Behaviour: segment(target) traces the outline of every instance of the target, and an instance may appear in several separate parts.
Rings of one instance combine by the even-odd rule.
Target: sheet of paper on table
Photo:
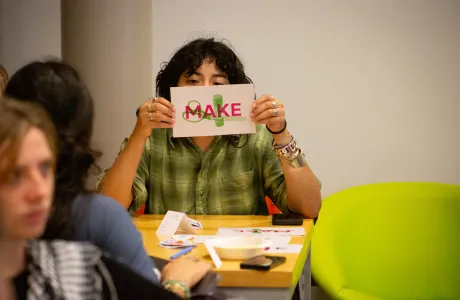
[[[261,227],[257,228],[218,228],[217,235],[236,236],[294,236],[305,236],[305,231],[303,227],[288,227],[284,228],[280,227]]]
[[[265,253],[269,254],[276,253],[281,253],[288,254],[293,253],[291,254],[296,254],[300,253],[302,249],[302,245],[300,244],[289,244],[285,245],[275,244],[265,249]]]
[[[177,234],[172,236],[172,240],[173,239],[177,241],[192,241],[193,239],[194,244],[203,244],[205,240],[217,238],[222,238],[222,235],[202,235],[182,234]],[[291,239],[291,236],[269,236],[259,235],[257,236],[263,237],[270,240],[275,245],[288,245]]]
[[[289,236],[265,236],[261,235],[261,237],[271,240],[273,244],[284,245],[289,244],[291,237]],[[196,235],[194,238],[194,242],[195,244],[199,244],[204,243],[205,240],[209,239],[218,238],[222,238],[222,236],[216,235]]]

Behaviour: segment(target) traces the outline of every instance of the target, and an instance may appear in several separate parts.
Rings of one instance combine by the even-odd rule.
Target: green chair
[[[404,299],[425,300],[460,299],[460,186],[436,183],[382,183],[355,187],[334,194],[324,199],[322,208],[313,236],[311,252],[312,275],[320,287],[333,299],[374,299],[395,300]]]

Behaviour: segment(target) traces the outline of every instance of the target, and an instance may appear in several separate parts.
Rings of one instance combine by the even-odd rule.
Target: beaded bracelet
[[[172,280],[166,280],[163,284],[164,288],[168,290],[173,292],[177,290],[178,289],[183,292],[185,298],[188,299],[191,297],[191,292],[189,287],[180,281]]]

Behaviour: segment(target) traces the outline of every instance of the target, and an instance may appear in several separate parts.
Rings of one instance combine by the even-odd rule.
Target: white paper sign
[[[156,235],[162,240],[168,239],[172,236],[179,231],[189,234],[194,234],[195,232],[192,225],[189,220],[185,213],[178,212],[174,211],[168,211],[165,215],[156,232]]]
[[[250,115],[254,98],[254,86],[251,84],[237,84],[233,85],[220,85],[204,87],[200,86],[186,87],[171,87],[171,100],[176,109],[176,122],[173,128],[173,137],[211,136],[222,135],[256,133],[256,124],[251,120]]]

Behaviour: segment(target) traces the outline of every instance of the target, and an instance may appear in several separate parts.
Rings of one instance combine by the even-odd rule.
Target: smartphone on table
[[[279,225],[298,226],[303,225],[303,216],[302,214],[294,213],[287,213],[283,214],[276,214],[272,215],[272,225]]]
[[[278,256],[269,256],[261,255],[244,261],[240,264],[240,268],[242,269],[246,269],[261,270],[266,271],[286,262],[286,257]]]

